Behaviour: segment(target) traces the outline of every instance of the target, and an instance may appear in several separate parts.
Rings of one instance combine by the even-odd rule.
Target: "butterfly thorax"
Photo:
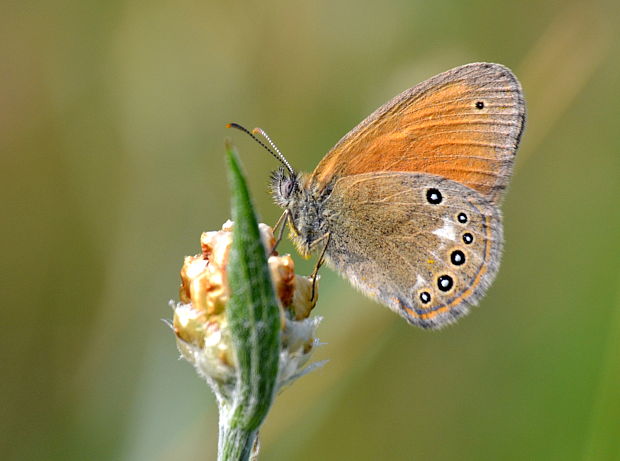
[[[315,250],[318,242],[325,237],[329,230],[325,215],[324,204],[329,195],[329,191],[321,191],[309,183],[309,177],[302,173],[297,173],[286,175],[284,169],[279,169],[272,174],[271,187],[274,200],[278,205],[287,210],[290,216],[289,224],[294,243],[301,254],[307,255]]]

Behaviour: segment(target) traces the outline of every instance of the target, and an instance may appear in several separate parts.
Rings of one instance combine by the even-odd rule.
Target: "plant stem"
[[[221,421],[219,428],[218,457],[218,461],[228,461],[235,460],[244,461],[249,460],[257,436],[258,430],[250,431],[236,426],[232,426],[227,422]]]

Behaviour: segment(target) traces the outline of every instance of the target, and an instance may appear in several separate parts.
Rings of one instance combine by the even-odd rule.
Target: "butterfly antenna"
[[[294,170],[286,159],[275,145],[262,129],[257,128],[253,131],[258,133],[262,135],[268,142],[274,150],[273,150],[259,139],[255,134],[247,129],[241,125],[236,123],[230,123],[225,126],[228,128],[235,128],[247,134],[255,140],[259,144],[264,148],[273,156],[286,167],[291,175],[295,174]]]
[[[281,152],[275,144],[263,129],[257,127],[252,130],[252,133],[256,134],[260,134],[262,136],[267,140],[269,144],[278,155],[280,160],[287,168],[291,174],[294,174],[294,171],[289,163]]]

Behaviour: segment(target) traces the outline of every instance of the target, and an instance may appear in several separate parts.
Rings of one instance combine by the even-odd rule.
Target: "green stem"
[[[237,427],[231,427],[228,422],[222,421],[219,428],[218,457],[218,461],[228,461],[235,460],[244,461],[249,460],[258,432],[257,430],[251,431]]]

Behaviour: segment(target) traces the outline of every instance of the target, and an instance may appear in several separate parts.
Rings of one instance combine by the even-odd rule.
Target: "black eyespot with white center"
[[[451,263],[454,265],[459,266],[465,263],[466,257],[465,259],[465,254],[460,250],[455,250],[451,253],[450,257]]]
[[[462,238],[464,243],[466,244],[470,244],[473,242],[474,238],[472,234],[470,233],[465,233]]]
[[[462,212],[458,214],[457,217],[458,222],[463,224],[466,223],[467,223],[468,219],[467,215],[464,213]]]
[[[443,198],[441,193],[438,189],[434,188],[431,188],[427,190],[426,196],[427,200],[429,203],[434,205],[439,204],[442,202]]]
[[[480,110],[484,108],[485,106],[484,102],[482,101],[478,101],[475,103],[475,107]]]
[[[440,291],[446,292],[450,290],[453,287],[454,283],[452,278],[448,275],[441,275],[437,280],[437,284]]]
[[[424,304],[428,304],[431,300],[431,296],[429,292],[425,291],[424,291],[419,294],[420,301]]]

